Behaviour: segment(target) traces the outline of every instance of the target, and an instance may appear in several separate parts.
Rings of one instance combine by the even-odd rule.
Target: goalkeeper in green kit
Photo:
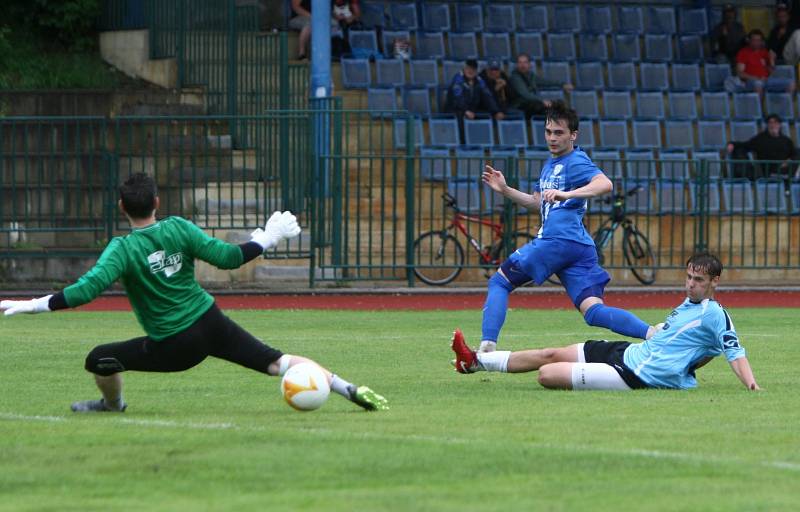
[[[122,371],[174,372],[186,370],[200,363],[208,356],[217,357],[272,376],[283,375],[289,367],[309,360],[300,356],[286,354],[261,342],[222,313],[216,305],[212,296],[201,288],[194,277],[194,259],[200,259],[222,269],[234,269],[254,259],[283,240],[297,236],[301,230],[291,212],[275,212],[263,227],[252,232],[250,241],[237,246],[212,238],[191,222],[179,217],[155,220],[159,203],[156,184],[152,177],[140,173],[131,176],[120,188],[119,207],[129,220],[132,230],[130,234],[112,239],[95,265],[75,283],[56,294],[25,301],[3,300],[0,306],[6,316],[22,313],[41,313],[78,306],[90,302],[119,278],[124,287],[133,310],[146,335],[129,340],[97,346],[87,355],[85,369],[93,374],[103,398],[72,403],[71,409],[76,412],[123,412],[127,406],[122,395]],[[386,400],[365,386],[357,386],[325,370],[332,390],[367,410],[388,409]]]

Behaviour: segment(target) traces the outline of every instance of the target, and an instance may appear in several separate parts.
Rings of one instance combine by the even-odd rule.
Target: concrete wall
[[[177,84],[177,64],[175,59],[164,59],[150,60],[148,30],[129,30],[121,31],[104,32],[100,34],[100,50],[102,58],[124,73],[136,78],[142,79],[165,88],[174,88]]]

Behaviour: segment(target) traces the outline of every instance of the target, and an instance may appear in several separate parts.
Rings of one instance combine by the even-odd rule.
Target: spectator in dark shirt
[[[712,57],[718,62],[727,62],[733,64],[737,53],[744,43],[746,33],[742,24],[738,22],[736,18],[737,14],[734,6],[730,4],[726,4],[723,10],[723,19],[712,31],[710,39],[712,50]]]
[[[501,119],[505,116],[499,109],[492,94],[483,79],[478,76],[477,61],[469,58],[460,72],[454,76],[448,89],[445,107],[445,112],[455,113],[458,118],[461,137],[463,141],[463,118],[474,119],[478,113],[489,113],[497,119]]]
[[[487,67],[479,74],[479,78],[483,79],[493,96],[496,103],[500,111],[505,113],[508,108],[508,90],[509,76],[502,70],[500,62],[496,58],[488,61]]]
[[[781,63],[783,62],[783,56],[784,48],[796,27],[790,22],[790,14],[788,8],[785,4],[779,4],[776,8],[775,14],[776,24],[771,30],[767,39],[767,47],[775,61]]]
[[[794,177],[794,164],[790,162],[798,157],[796,148],[791,138],[781,133],[781,118],[776,114],[770,114],[767,118],[767,129],[745,142],[732,142],[727,145],[727,151],[733,160],[746,160],[749,152],[754,153],[755,159],[772,161],[774,162],[762,164],[755,168],[739,165],[734,166],[733,177],[738,178],[745,177],[751,179],[773,176],[778,176],[787,180]]]
[[[551,102],[540,97],[540,87],[551,87],[562,88],[566,91],[571,91],[574,87],[569,83],[562,83],[538,78],[533,71],[530,57],[523,53],[517,56],[516,66],[510,75],[509,100],[509,106],[524,111],[527,118],[539,115],[543,115]]]

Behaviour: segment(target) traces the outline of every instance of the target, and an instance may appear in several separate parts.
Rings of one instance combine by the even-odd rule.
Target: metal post
[[[408,286],[413,287],[415,283],[414,274],[415,259],[414,248],[414,241],[416,236],[415,223],[415,202],[416,198],[415,189],[415,181],[414,162],[415,146],[414,119],[409,113],[406,118],[406,137],[405,171],[406,176],[405,183],[406,198],[405,196],[406,208],[406,277]]]
[[[697,207],[698,211],[697,230],[695,242],[695,251],[698,252],[706,250],[707,244],[707,238],[706,233],[708,221],[707,217],[708,213],[708,202],[709,198],[708,189],[709,185],[708,168],[708,160],[700,160],[698,165],[697,186]]]
[[[332,96],[331,67],[331,2],[327,0],[312,0],[311,41],[311,96],[315,98],[323,98]]]
[[[186,0],[180,0],[178,4],[178,35],[176,44],[177,62],[177,87],[182,88],[185,83],[185,62],[186,26],[187,22],[186,11]],[[155,32],[151,27],[150,34]]]
[[[237,116],[237,84],[238,62],[238,44],[236,0],[228,0],[228,51],[227,110],[228,115],[233,116]],[[230,124],[230,130],[233,147],[237,147],[237,128],[235,119],[231,119]]]

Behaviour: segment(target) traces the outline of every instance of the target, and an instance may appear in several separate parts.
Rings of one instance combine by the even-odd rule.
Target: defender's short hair
[[[558,100],[551,102],[551,106],[547,108],[545,115],[545,123],[549,121],[566,121],[568,127],[571,133],[579,130],[579,121],[578,116],[575,110],[568,107],[565,102]]]
[[[702,272],[707,274],[712,278],[720,276],[723,270],[723,266],[720,260],[714,255],[708,252],[701,252],[693,255],[687,261],[687,266],[696,271]]]
[[[155,208],[155,199],[157,196],[157,186],[155,180],[150,176],[144,173],[137,173],[130,176],[119,188],[119,193],[123,207],[130,217],[138,219],[146,219],[152,214]]]

